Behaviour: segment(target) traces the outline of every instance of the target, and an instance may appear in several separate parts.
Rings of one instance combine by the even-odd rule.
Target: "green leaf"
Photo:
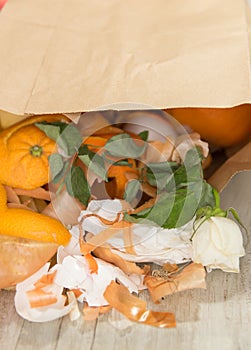
[[[37,125],[41,124],[50,126],[50,125],[54,126],[59,127],[60,131],[61,134],[64,130],[69,124],[69,123],[64,122],[60,121],[56,121],[52,122],[43,121],[39,123],[36,123],[36,125]]]
[[[178,189],[183,187],[187,187],[188,183],[194,182],[201,181],[203,175],[201,165],[201,160],[200,155],[195,147],[188,151],[185,159],[183,164],[178,164],[174,162],[149,163],[148,166],[146,175],[148,180],[151,185],[156,187],[160,190],[165,188],[168,192],[172,192]]]
[[[63,168],[62,169],[53,179],[53,183],[55,183],[55,184],[60,182],[60,180],[62,180],[67,172],[67,171],[70,167],[71,165],[69,161],[65,161],[64,164]]]
[[[138,135],[142,140],[146,142],[148,140],[149,132],[150,131],[147,130],[140,132]]]
[[[104,166],[103,160],[101,157],[99,158],[96,156],[92,161],[88,155],[81,155],[83,156],[79,156],[79,159],[91,170],[98,176],[105,181],[107,181],[106,170]]]
[[[112,165],[117,166],[126,166],[132,168],[132,164],[130,163],[129,162],[127,159],[122,159],[124,160],[120,160],[116,162],[113,162]]]
[[[177,184],[179,184],[186,181],[193,182],[199,179],[203,178],[203,176],[201,164],[201,158],[196,147],[190,149],[186,154],[185,160],[184,161],[177,170],[174,175],[176,183]]]
[[[179,167],[179,165],[175,162],[171,162],[165,161],[163,162],[158,162],[156,163],[150,162],[147,164],[148,168],[150,168],[152,172],[156,173],[167,172],[171,173]]]
[[[166,190],[169,191],[175,191],[174,184],[177,189],[187,187],[189,187],[189,184],[193,184],[198,182],[197,186],[202,187],[201,182],[203,179],[203,174],[201,164],[201,160],[200,155],[197,150],[195,146],[194,148],[188,151],[187,153],[183,164],[179,165],[179,167],[174,171],[173,176],[173,180],[170,176],[170,178],[166,185]]]
[[[144,223],[154,224],[154,221],[152,221],[148,220],[147,216],[151,210],[153,208],[148,208],[141,211],[141,212],[136,214],[132,214],[124,213],[124,220],[128,222],[137,223],[143,224]]]
[[[127,183],[124,195],[124,200],[125,200],[130,203],[131,202],[136,198],[137,198],[137,195],[141,188],[141,186],[140,182],[136,179],[134,180],[132,180]]]
[[[161,226],[165,228],[173,228],[182,226],[192,219],[196,212],[198,203],[193,192],[189,191],[185,189],[181,189],[173,193],[165,193],[160,199],[149,214],[147,219],[154,221]]]
[[[36,126],[41,130],[50,138],[56,142],[59,137],[61,130],[60,131],[60,126],[56,125],[52,124],[54,123],[40,122],[42,123],[35,123]]]
[[[66,181],[66,187],[69,194],[77,199],[86,206],[87,206],[90,196],[90,189],[86,179],[83,171],[80,167],[76,166],[72,166],[71,171],[67,174]]]
[[[52,154],[48,157],[50,168],[50,169],[52,176],[52,182],[56,176],[61,172],[64,167],[64,163],[63,158],[60,154]]]
[[[183,164],[178,164],[171,162],[167,162],[148,164],[146,175],[149,183],[157,187],[158,191],[158,200],[152,208],[143,211],[136,214],[126,215],[125,218],[127,221],[138,222],[144,220],[153,222],[165,228],[171,228],[183,226],[195,216],[198,208],[207,206],[212,207],[215,205],[215,199],[212,187],[204,180],[201,165],[202,155],[195,146],[194,148],[188,151]]]
[[[183,186],[187,184],[187,169],[183,166],[185,165],[180,165],[167,180],[166,184],[165,189],[169,192],[175,191],[176,188],[185,187]]]
[[[184,162],[184,164],[187,168],[191,168],[198,164],[200,164],[204,157],[203,156],[200,148],[198,147],[194,147],[187,151]]]
[[[77,128],[73,125],[69,124],[63,131],[60,135],[59,139],[57,141],[58,144],[64,151],[68,156],[73,156],[78,150],[82,142],[82,137],[80,133]]]
[[[79,148],[78,158],[98,176],[105,181],[107,181],[106,171],[105,164],[103,158],[99,155],[89,150],[87,146],[85,145]]]
[[[95,154],[94,152],[90,151],[87,145],[85,144],[83,145],[80,147],[79,146],[78,152],[78,156],[81,155],[91,154]]]
[[[177,191],[170,193],[163,193],[153,207],[138,213],[137,214],[125,215],[125,220],[133,222],[139,222],[150,221],[164,228],[173,228],[182,226],[192,219],[196,212],[198,203],[194,194],[194,193],[185,189],[181,189]]]
[[[158,190],[162,190],[170,181],[174,181],[173,176],[174,169],[176,169],[178,165],[174,162],[161,162],[157,163],[148,163],[146,171],[146,176],[148,181],[151,186],[157,187]],[[172,188],[176,187],[175,186],[175,183],[173,183]]]
[[[202,186],[202,190],[200,199],[199,203],[199,207],[203,207],[208,206],[213,207],[211,208],[215,207],[216,203],[214,194],[212,186],[209,184],[204,180],[203,179]]]
[[[193,192],[184,190],[185,189],[181,189],[176,192],[175,197],[174,205],[173,206],[169,216],[163,225],[164,228],[171,228],[183,226],[193,218],[196,212],[198,206],[198,202]]]
[[[112,137],[108,140],[104,147],[105,150],[111,154],[109,155],[116,157],[131,158],[136,159],[140,157],[144,152],[146,147],[146,142],[142,145],[137,145],[133,139],[127,134],[120,134]]]
[[[168,173],[154,173],[150,171],[147,171],[147,179],[150,185],[156,187],[158,191],[160,191],[164,189],[166,186],[168,182],[169,184],[172,179],[173,181],[173,177],[172,174]],[[175,188],[175,182],[173,182],[172,187],[172,189]]]
[[[58,146],[64,151],[67,156],[71,156],[75,154],[80,146],[82,142],[82,137],[80,133],[76,127],[72,124],[68,124],[63,122],[54,122],[50,123],[46,122],[42,122],[40,123],[36,123],[35,125],[39,128],[46,133],[47,136],[57,142]]]

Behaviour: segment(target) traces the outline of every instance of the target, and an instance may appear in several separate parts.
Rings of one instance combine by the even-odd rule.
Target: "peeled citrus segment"
[[[0,288],[5,288],[13,286],[22,281],[34,273],[42,266],[48,261],[52,258],[52,256],[56,253],[58,245],[54,243],[48,243],[40,242],[23,238],[0,235]]]

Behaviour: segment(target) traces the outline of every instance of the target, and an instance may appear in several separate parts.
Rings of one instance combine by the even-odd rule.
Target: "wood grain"
[[[224,273],[220,271],[214,271],[207,276],[208,290],[199,290],[187,291],[167,297],[160,305],[152,305],[147,292],[141,295],[153,309],[175,312],[177,320],[177,329],[159,329],[132,323],[124,319],[114,311],[102,316],[96,321],[86,322],[81,318],[71,323],[68,317],[45,324],[31,323],[23,320],[16,314],[13,303],[14,291],[0,291],[0,339],[1,349],[28,350],[32,349],[55,350],[69,349],[74,350],[82,349],[89,350],[111,350],[120,349],[125,350],[150,349],[172,349],[235,350],[239,349],[246,350],[251,349],[251,250],[250,239],[246,244],[246,256],[241,259],[241,274]],[[251,199],[250,172],[244,172],[235,176],[222,194],[222,203],[223,207],[234,206],[239,212],[250,233],[251,225]]]

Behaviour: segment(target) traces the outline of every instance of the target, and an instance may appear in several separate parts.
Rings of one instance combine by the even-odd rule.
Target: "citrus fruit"
[[[246,141],[251,135],[251,104],[244,104],[230,108],[174,108],[166,111],[169,113],[182,124],[190,126],[192,129],[200,134],[201,138],[214,145],[222,147],[228,147],[236,145]]]
[[[2,165],[0,176],[0,182],[11,187],[26,189],[34,189],[48,183],[49,171],[49,167],[48,158],[52,153],[56,151],[56,145],[54,141],[47,137],[45,133],[35,126],[35,122],[47,121],[49,122],[58,121],[67,119],[60,115],[52,115],[50,116],[38,116],[26,119],[6,129],[0,133],[0,162]]]

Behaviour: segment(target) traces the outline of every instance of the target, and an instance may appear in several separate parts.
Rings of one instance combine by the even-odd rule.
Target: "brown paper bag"
[[[194,106],[207,107],[229,107],[251,101],[251,87],[249,44],[250,38],[250,11],[245,0],[206,0],[199,2],[195,0],[179,1],[175,0],[135,1],[108,0],[104,2],[96,1],[73,1],[30,0],[14,1],[10,0],[0,15],[0,127],[4,128],[31,114],[80,112],[99,109],[139,109]],[[226,162],[209,180],[217,189],[221,190],[236,172],[250,168],[250,144]]]
[[[128,105],[158,108],[192,106],[228,107],[251,101],[251,87],[249,42],[249,28],[250,16],[245,0],[185,0],[161,0],[149,1],[139,0],[73,1],[29,0],[15,1],[9,0],[0,15],[0,109],[17,114],[69,113],[101,109],[128,109]]]

